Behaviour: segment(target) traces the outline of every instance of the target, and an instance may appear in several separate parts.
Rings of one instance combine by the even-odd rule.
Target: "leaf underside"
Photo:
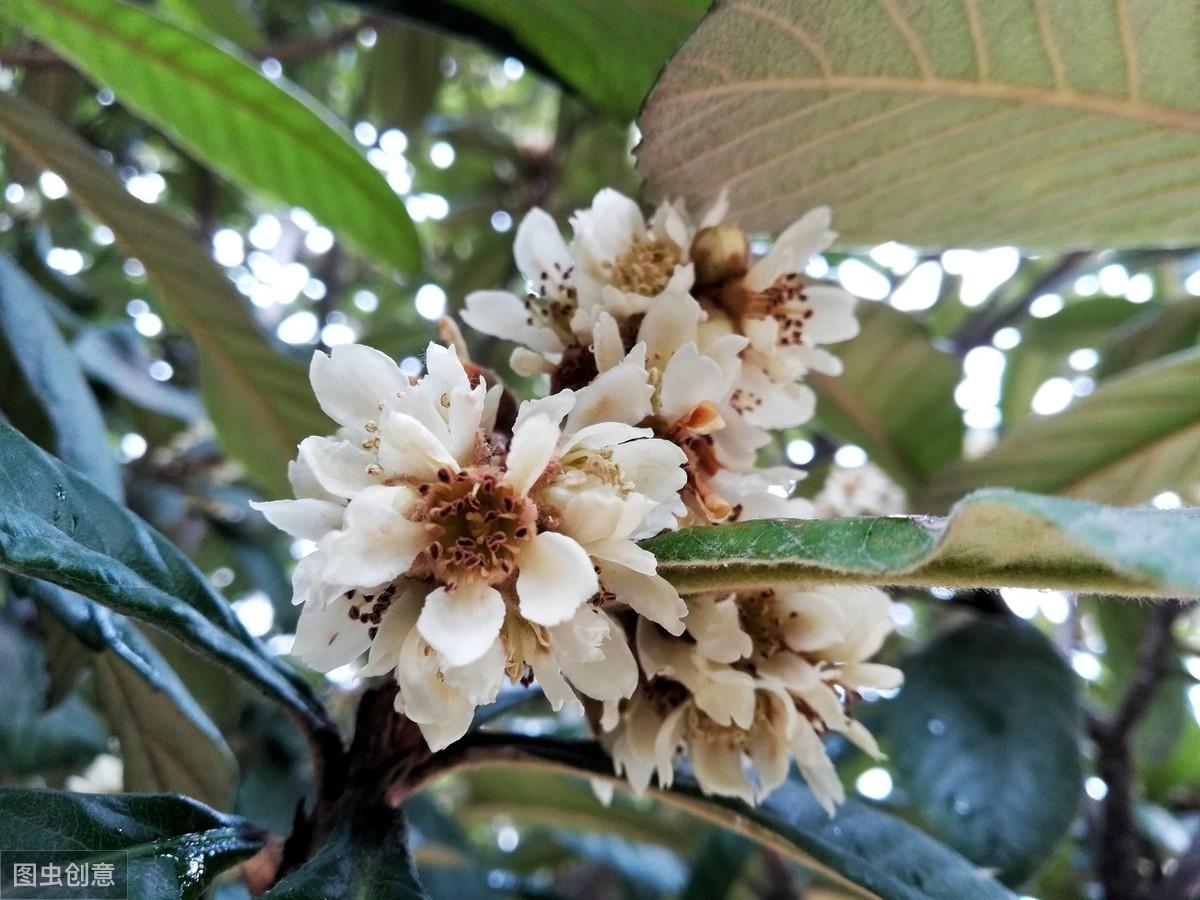
[[[778,586],[808,587],[829,584],[967,587],[1030,587],[1148,597],[1200,597],[1200,560],[1194,550],[1200,543],[1200,514],[1189,510],[1123,509],[1002,489],[981,490],[959,502],[947,518],[905,517],[754,521],[727,526],[682,529],[647,541],[642,544],[658,557],[658,570],[684,592]]]
[[[1200,22],[1189,0],[1140,3],[1123,0],[1025,0],[1021,3],[968,0],[731,0],[717,4],[667,67],[638,120],[644,139],[637,159],[653,193],[704,204],[728,184],[732,192],[731,218],[749,229],[778,230],[807,208],[829,203],[845,245],[863,245],[893,239],[921,245],[990,246],[1012,243],[1035,247],[1163,245],[1200,240],[1200,209],[1193,200],[1200,177],[1200,68],[1196,58]]]

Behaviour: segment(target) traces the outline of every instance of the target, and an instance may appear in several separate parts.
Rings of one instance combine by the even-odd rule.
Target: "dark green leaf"
[[[986,455],[948,467],[929,489],[925,507],[941,508],[974,488],[990,485],[1080,497],[1116,504],[1143,503],[1164,489],[1186,491],[1200,479],[1200,379],[1200,351],[1189,351],[1149,364],[1107,382],[1060,413],[1052,416],[1030,416],[1020,422]]]
[[[0,848],[40,851],[95,851],[94,862],[120,860],[128,853],[129,896],[138,900],[198,900],[212,878],[228,867],[258,852],[266,835],[246,820],[220,814],[188,798],[160,794],[92,795],[56,791],[0,788]]]
[[[324,431],[328,426],[307,386],[303,367],[280,355],[261,334],[246,305],[227,278],[203,252],[191,232],[162,207],[141,202],[128,193],[118,177],[98,161],[90,149],[77,136],[39,108],[9,94],[0,94],[0,136],[18,151],[59,174],[69,185],[74,200],[111,228],[124,252],[140,260],[169,317],[184,327],[195,341],[201,357],[201,382],[208,409],[224,448],[241,462],[258,482],[280,496],[287,492],[286,463],[294,454],[297,443],[307,435]]]
[[[487,44],[504,54],[534,59],[598,108],[627,119],[633,117],[665,63],[697,23],[712,0],[574,0],[570,4],[549,0],[402,0],[350,0],[463,34]]]
[[[222,663],[301,716],[310,727],[328,735],[332,729],[321,706],[302,679],[273,657],[246,631],[223,598],[216,594],[193,564],[158,533],[104,495],[82,477],[36,448],[11,427],[0,423],[0,566],[18,574],[53,582],[122,612],[160,627],[188,645]]]
[[[396,810],[380,806],[354,809],[345,814],[326,843],[315,856],[265,894],[262,900],[403,900],[426,900],[426,895],[419,884],[407,846],[407,830],[402,814]]]
[[[910,316],[881,304],[868,304],[860,309],[861,335],[837,348],[846,370],[839,377],[817,376],[811,380],[818,394],[818,423],[838,438],[864,447],[874,461],[910,491],[924,484],[938,469],[960,455],[962,444],[962,414],[953,401],[954,388],[961,379],[961,364],[956,358],[935,348],[928,332]]]
[[[3,10],[14,24],[61,52],[92,78],[115,91],[123,104],[157,125],[198,158],[248,189],[259,190],[311,212],[320,222],[377,259],[400,270],[413,271],[421,260],[418,237],[401,198],[359,151],[342,124],[295,87],[265,78],[251,62],[198,36],[144,8],[116,0],[11,0]]]
[[[942,636],[904,663],[905,685],[887,708],[887,735],[891,743],[893,762],[913,803],[941,838],[983,868],[996,869],[1009,884],[1018,884],[1051,854],[1071,823],[1082,795],[1082,718],[1075,675],[1050,642],[1032,626],[1013,618],[977,620]]]
[[[716,831],[701,844],[693,860],[690,877],[683,891],[679,895],[679,900],[722,900],[728,896],[741,876],[746,864],[757,848],[753,842],[732,831]]]
[[[107,733],[95,713],[76,696],[71,696],[47,709],[49,681],[44,650],[30,626],[20,620],[11,601],[0,612],[0,702],[5,713],[0,719],[0,770],[20,775],[31,775],[70,769],[88,762],[107,748]]]
[[[1200,561],[1193,549],[1200,544],[1200,515],[1193,510],[1118,509],[1090,503],[1005,490],[983,490],[963,499],[947,518],[913,517],[858,518],[817,520],[764,520],[721,526],[682,529],[647,541],[642,544],[656,555],[660,572],[686,591],[787,584],[810,585],[841,583],[909,586],[1034,587],[1095,592],[1100,584],[1103,592],[1132,596],[1200,597]]]
[[[94,397],[70,351],[49,315],[42,290],[9,259],[0,255],[0,381],[5,387],[0,400],[0,408],[14,425],[85,475],[110,495],[121,496],[121,476],[107,437],[107,430]]]
[[[841,806],[835,818],[830,818],[807,788],[794,781],[786,783],[756,809],[736,801],[705,797],[688,776],[678,775],[674,789],[654,792],[654,798],[784,853],[867,896],[904,900],[1010,900],[1014,895],[959,856],[914,827],[887,814],[852,800]],[[497,735],[504,748],[496,763],[503,772],[517,766],[601,778],[621,787],[624,783],[612,775],[611,760],[599,746],[589,742],[571,742]]]
[[[1200,239],[1200,216],[1192,200],[1200,123],[1200,73],[1191,65],[1200,32],[1190,0],[1107,4],[1086,0],[1017,3],[950,0],[839,0],[835,2],[738,1],[717,4],[664,70],[638,120],[644,137],[637,160],[653,194],[684,197],[698,208],[729,186],[732,198],[731,219],[750,229],[777,231],[813,205],[828,204],[835,210],[835,225],[849,246],[869,246],[892,239],[923,246],[1128,246],[1187,245]]]

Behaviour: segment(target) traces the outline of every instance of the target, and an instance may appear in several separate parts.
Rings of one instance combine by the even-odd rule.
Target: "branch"
[[[988,305],[966,321],[953,339],[956,353],[964,354],[972,348],[990,343],[995,332],[1024,318],[1034,300],[1044,294],[1055,290],[1090,258],[1090,253],[1083,251],[1075,251],[1066,254],[1053,266],[1045,272],[1016,300],[1002,306]]]
[[[1150,706],[1158,689],[1170,670],[1169,661],[1172,644],[1171,628],[1176,618],[1185,607],[1180,602],[1167,602],[1152,608],[1140,641],[1134,670],[1120,702],[1111,717],[1089,716],[1089,731],[1097,749],[1097,767],[1099,775],[1107,783],[1107,793],[1102,801],[1097,853],[1099,873],[1106,897],[1134,900],[1146,896],[1144,880],[1138,869],[1141,848],[1134,815],[1134,768],[1129,738],[1134,728]]]

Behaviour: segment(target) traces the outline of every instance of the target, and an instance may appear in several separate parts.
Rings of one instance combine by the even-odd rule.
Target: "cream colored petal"
[[[472,581],[459,584],[453,592],[441,586],[428,594],[417,622],[417,628],[424,640],[440,654],[448,666],[465,666],[481,658],[495,642],[504,619],[506,608],[499,591],[481,582]]]
[[[494,640],[481,657],[463,666],[448,666],[443,669],[443,676],[447,684],[460,693],[474,706],[485,705],[494,702],[503,684],[506,659],[500,640]]]
[[[660,386],[660,414],[669,422],[675,422],[685,418],[698,406],[703,403],[717,404],[727,399],[721,395],[724,380],[719,366],[714,360],[701,356],[694,343],[687,343],[680,347],[670,358],[663,373]]]
[[[736,746],[731,746],[724,740],[699,738],[691,742],[690,755],[693,771],[703,793],[738,798],[749,804],[754,804],[756,792],[745,772],[741,750]]]
[[[845,800],[845,793],[836,770],[825,749],[820,737],[806,720],[800,718],[790,743],[798,768],[818,801],[831,818],[835,815],[837,805]]]
[[[459,390],[464,391],[470,390],[471,385],[465,369],[454,348],[442,346],[436,343],[427,344],[425,363],[427,375],[425,380],[428,381],[436,394],[448,393]]]
[[[575,613],[579,606],[595,595],[598,589],[598,580],[587,553],[576,541],[565,535],[552,532],[543,532],[523,547],[518,560],[519,571],[516,584],[520,613],[527,621],[546,626],[553,626],[569,620]]]
[[[749,656],[753,648],[751,637],[742,629],[736,595],[700,595],[689,600],[686,624],[688,632],[695,639],[698,651],[713,662],[732,663]]]
[[[484,404],[483,411],[479,427],[486,433],[495,430],[500,403],[503,398],[505,389],[503,384],[497,383],[487,389]]]
[[[831,216],[829,207],[819,207],[812,210],[781,233],[768,253],[751,267],[745,279],[746,286],[753,291],[764,291],[782,275],[803,272],[812,256],[827,249],[837,236],[830,230]]]
[[[593,331],[593,350],[598,371],[603,372],[618,365],[626,355],[616,320],[607,312],[600,312]]]
[[[699,324],[705,315],[698,302],[687,293],[679,292],[665,293],[655,300],[639,327],[638,340],[645,343],[650,364],[657,367],[662,367],[677,349],[687,343],[697,341]]]
[[[323,488],[310,467],[303,457],[299,456],[288,463],[288,479],[295,497],[299,499],[312,499],[325,500],[344,504],[344,500],[330,493]]]
[[[359,673],[364,676],[375,676],[387,674],[398,665],[400,653],[409,634],[413,630],[424,600],[425,587],[411,584],[397,595],[384,614],[375,637],[372,641],[367,661]]]
[[[583,707],[575,693],[564,678],[559,664],[552,654],[543,650],[526,659],[536,680],[554,711],[559,711],[564,708],[577,713],[583,713]]]
[[[659,625],[672,634],[678,636],[684,632],[683,616],[688,615],[688,606],[669,582],[657,575],[647,576],[613,563],[600,562],[600,582],[604,589],[615,596],[616,600],[632,609],[641,616]]]
[[[838,670],[837,679],[840,683],[857,688],[868,688],[876,690],[893,690],[900,687],[904,680],[903,672],[896,668],[878,663],[851,663]]]
[[[698,227],[702,229],[712,227],[722,223],[728,215],[730,203],[729,197],[730,193],[728,186],[723,186],[717,197],[701,216]]]
[[[550,293],[549,284],[560,278],[571,268],[572,262],[568,248],[553,218],[541,208],[533,208],[524,216],[518,226],[514,241],[514,257],[519,269],[528,282],[545,295]]]
[[[491,290],[473,292],[467,296],[461,317],[467,325],[481,333],[522,344],[531,349],[543,353],[557,353],[563,350],[563,343],[550,328],[537,323],[520,299],[508,292]]]
[[[789,690],[801,693],[814,689],[821,683],[821,673],[819,669],[797,654],[785,651],[779,651],[770,656],[756,661],[756,672],[762,679],[773,679]]]
[[[560,433],[558,426],[547,416],[539,414],[525,419],[514,431],[507,456],[503,482],[520,495],[526,494],[541,475],[554,457]]]
[[[602,611],[590,606],[582,606],[571,621],[550,629],[552,641],[551,645],[563,672],[577,690],[593,699],[607,701],[631,696],[638,685],[638,667],[622,628]],[[602,639],[594,644],[594,634],[598,629],[602,631]]]
[[[310,380],[319,405],[330,418],[344,426],[361,428],[366,421],[376,419],[383,402],[408,388],[408,381],[391,357],[368,346],[357,344],[346,344],[333,347],[328,355],[320,351],[314,352],[310,365]]]
[[[667,715],[663,720],[656,735],[654,746],[655,767],[658,777],[658,783],[661,788],[668,788],[673,784],[674,772],[674,759],[686,733],[686,715],[688,711],[688,704],[684,703]]]
[[[604,188],[596,194],[589,209],[577,212],[570,220],[576,236],[575,247],[597,260],[613,260],[625,251],[634,236],[644,234],[645,222],[637,203],[631,199],[610,188]]]
[[[379,484],[384,476],[369,469],[375,462],[374,457],[362,448],[343,440],[317,436],[312,436],[304,439],[299,448],[300,457],[324,490],[337,497],[350,498],[368,486]]]
[[[648,428],[640,428],[620,422],[600,422],[583,428],[564,442],[560,455],[564,455],[569,451],[576,448],[596,450],[614,448],[625,442],[651,438],[653,431]]]
[[[272,525],[292,536],[317,542],[330,531],[341,527],[345,507],[339,503],[313,499],[299,499],[262,502],[251,501],[250,506],[261,513]]]
[[[552,483],[544,497],[547,505],[559,512],[559,529],[585,546],[622,540],[633,534],[657,505],[653,500],[634,492],[623,497],[613,488],[607,487],[564,488]]]
[[[488,392],[485,384],[481,381],[474,389],[456,389],[451,393],[447,421],[448,440],[443,444],[459,465],[466,466],[473,463],[477,455],[479,435],[485,414]]]
[[[557,365],[557,360],[523,347],[515,347],[511,353],[509,362],[510,366],[517,375],[528,377],[552,373]]]
[[[893,629],[890,613],[891,600],[885,592],[876,588],[864,587],[836,586],[821,589],[821,594],[843,611],[847,625],[843,641],[820,649],[821,658],[834,662],[858,662],[866,660],[878,652]]]
[[[393,411],[386,414],[380,424],[380,436],[382,440],[378,451],[380,463],[389,475],[401,475],[420,480],[434,481],[440,468],[446,467],[455,472],[459,470],[459,464],[448,448],[422,423],[408,414]]]
[[[514,431],[520,428],[526,420],[534,416],[543,415],[547,417],[556,425],[561,426],[562,421],[572,409],[576,401],[575,392],[569,388],[541,398],[523,401],[519,407],[513,427]]]
[[[695,704],[708,716],[721,725],[735,724],[742,728],[749,728],[753,722],[755,709],[755,685],[752,677],[746,673],[726,668],[711,667],[704,674],[704,680],[693,689]]]
[[[564,429],[566,433],[575,433],[590,425],[602,422],[615,422],[638,425],[652,413],[651,400],[654,390],[650,383],[645,369],[630,362],[628,358],[625,362],[600,374],[588,385],[575,393],[576,402],[568,417]]]
[[[306,603],[301,611],[291,652],[311,668],[320,672],[327,672],[354,661],[368,648],[370,641],[367,625],[360,620],[351,620],[348,614],[349,603],[339,598],[327,604]]]
[[[589,554],[594,559],[616,564],[642,575],[651,576],[656,574],[657,561],[653,554],[641,548],[631,540],[621,539],[618,540],[589,544],[587,548]]]
[[[347,507],[343,530],[333,532],[321,542],[320,551],[325,561],[324,577],[332,582],[365,587],[387,583],[408,571],[416,557],[429,543],[428,535],[423,526],[407,519],[402,512],[413,502],[414,493],[406,487],[373,486],[362,491]]]
[[[675,443],[653,437],[652,439],[630,441],[611,447],[612,459],[618,466],[624,479],[633,484],[635,490],[655,500],[664,501],[676,495],[685,486],[687,475],[683,467],[686,462],[686,455]]]

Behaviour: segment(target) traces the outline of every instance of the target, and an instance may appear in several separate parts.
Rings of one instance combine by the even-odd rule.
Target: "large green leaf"
[[[885,813],[851,799],[840,807],[835,818],[830,818],[807,788],[796,781],[787,782],[758,807],[749,807],[740,802],[704,796],[690,777],[680,772],[671,791],[653,791],[654,798],[772,848],[854,889],[858,895],[896,900],[1012,900],[1013,895],[969,863],[916,828]],[[612,774],[611,760],[596,744],[500,735],[495,737],[494,754],[481,746],[465,750],[467,765],[527,768],[603,779],[619,787],[628,786]]]
[[[108,493],[120,497],[121,477],[98,405],[71,352],[48,313],[45,296],[38,286],[8,258],[0,255],[0,383],[5,386],[0,398],[0,410],[15,426],[87,476]]]
[[[961,412],[953,401],[954,388],[961,379],[961,364],[956,358],[935,348],[928,332],[910,316],[881,304],[868,304],[860,309],[861,335],[837,348],[846,370],[838,377],[816,376],[811,380],[818,393],[818,423],[838,437],[864,447],[875,461],[909,491],[920,486],[940,467],[961,454],[963,426]]]
[[[75,134],[39,108],[11,94],[0,94],[0,136],[19,152],[61,176],[69,186],[74,200],[112,228],[123,251],[141,261],[168,315],[186,329],[195,341],[201,355],[201,379],[207,406],[223,446],[244,465],[258,482],[280,496],[286,492],[286,461],[294,455],[297,442],[328,427],[308,388],[302,366],[280,355],[262,335],[246,305],[225,276],[205,254],[191,233],[162,207],[141,202],[128,193],[117,176],[98,161],[90,149]]]
[[[224,664],[302,717],[313,731],[334,740],[333,726],[301,677],[268,654],[259,642],[247,633],[227,603],[216,593],[196,567],[163,537],[71,469],[41,451],[10,426],[0,423],[0,567],[20,575],[52,582],[122,612],[158,626],[191,647]]]
[[[1052,416],[1030,416],[1018,423],[987,455],[948,467],[931,486],[925,507],[939,508],[972,489],[985,485],[1010,487],[1121,504],[1143,503],[1163,490],[1190,491],[1200,478],[1200,351],[1188,351],[1154,362],[1104,383],[1091,394],[1078,400],[1063,412]]]
[[[1110,334],[1101,346],[1102,352],[1099,372],[1101,376],[1108,376],[1156,359],[1161,356],[1195,347],[1200,341],[1200,298],[1187,298],[1145,310],[1142,314]]]
[[[419,265],[420,250],[416,232],[402,200],[357,149],[343,124],[292,85],[264,77],[252,63],[143,8],[118,0],[9,0],[2,9],[12,23],[58,50],[91,77],[115,91],[123,104],[154,123],[199,159],[240,184],[308,210],[325,225],[375,258],[400,270],[411,271]]]
[[[777,585],[805,586],[838,583],[915,586],[1054,588],[1135,596],[1200,597],[1200,514],[1190,510],[1118,509],[1085,502],[1003,490],[982,490],[962,500],[947,518],[903,517],[754,521],[726,526],[687,528],[643,542],[657,556],[659,572],[686,591]]]
[[[93,862],[128,860],[128,896],[144,900],[198,900],[211,880],[224,869],[254,854],[261,848],[265,835],[257,826],[236,817],[225,816],[187,798],[162,794],[90,795],[56,791],[0,788],[0,846],[8,850],[85,852]]]
[[[996,618],[971,622],[940,637],[904,663],[905,685],[886,709],[887,732],[894,764],[910,799],[942,839],[982,867],[997,870],[1006,882],[1017,885],[1050,855],[1072,821],[1082,793],[1082,716],[1074,673],[1043,634],[1021,620]]]
[[[1200,210],[1193,201],[1200,140],[1200,71],[1194,64],[1200,26],[1191,0],[1144,3],[1085,0],[809,0],[740,0],[718,4],[669,64],[642,112],[639,163],[654,193],[704,203],[728,184],[734,199],[730,217],[751,229],[779,229],[809,207],[829,203],[844,241],[854,246],[894,239],[925,245],[979,246],[1150,245],[1200,240]]]
[[[385,10],[475,38],[503,52],[533,59],[600,109],[627,119],[633,117],[667,60],[700,19],[712,0],[574,0],[568,4],[554,0],[405,0],[349,0],[359,4]]]
[[[428,900],[418,881],[407,846],[407,831],[403,816],[399,811],[381,806],[352,809],[344,814],[328,840],[315,856],[265,894],[262,900],[410,900]]]

